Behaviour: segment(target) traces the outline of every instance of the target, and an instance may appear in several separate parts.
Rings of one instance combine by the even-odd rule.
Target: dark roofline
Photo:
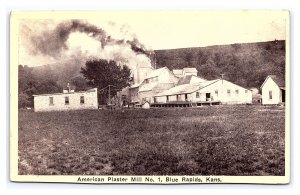
[[[268,75],[265,79],[263,83],[260,87],[261,90],[262,88],[266,82],[268,78],[270,78],[274,81],[276,85],[280,88],[284,87],[285,89],[285,81],[283,81],[284,83],[284,85],[279,84],[281,83],[276,83],[279,81],[275,81],[278,79],[278,76],[276,75]],[[273,77],[275,77],[275,78],[271,78]],[[277,79],[275,79],[276,77]]]
[[[48,96],[59,95],[66,94],[66,95],[70,94],[85,93],[89,93],[97,91],[98,90],[93,90],[98,88],[95,88],[85,91],[69,92],[65,93],[57,93],[49,94],[45,94],[31,95],[35,97],[38,96]]]

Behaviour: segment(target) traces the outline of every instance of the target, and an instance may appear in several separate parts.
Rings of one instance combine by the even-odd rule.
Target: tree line
[[[129,86],[131,77],[131,73],[129,68],[125,65],[120,65],[115,62],[111,60],[97,59],[92,60],[88,60],[85,64],[80,70],[81,75],[74,77],[69,80],[70,86],[77,91],[81,91],[96,87],[99,89],[105,88],[109,85],[114,85],[116,90],[110,90],[111,96],[116,95],[117,91],[127,86]],[[26,65],[19,65],[18,70],[19,77],[18,78],[18,104],[19,108],[33,107],[33,95],[45,94],[60,93],[64,90],[62,89],[67,86],[67,83],[60,84],[57,80],[52,79],[48,77],[44,79],[39,75],[34,72],[34,68]],[[99,91],[99,103],[102,104],[106,103],[107,96],[108,94],[108,90]]]
[[[166,66],[170,69],[181,69],[187,67],[195,67],[198,71],[198,76],[208,79],[215,79],[220,78],[220,74],[225,74],[224,78],[244,87],[254,87],[259,88],[266,77],[268,75],[274,74],[284,79],[285,71],[285,41],[281,41],[275,40],[275,41],[255,43],[246,43],[240,44],[222,45],[203,47],[188,48],[164,50],[157,50],[155,51],[157,62],[157,66],[160,67]]]

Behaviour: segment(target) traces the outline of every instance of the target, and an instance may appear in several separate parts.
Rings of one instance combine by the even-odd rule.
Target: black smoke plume
[[[127,44],[131,47],[132,51],[138,54],[145,54],[146,56],[150,56],[146,50],[144,45],[139,42],[137,38],[132,38],[132,40],[119,39],[115,39],[110,36],[105,30],[96,26],[85,21],[79,20],[70,20],[58,24],[53,30],[46,29],[40,34],[31,36],[30,40],[31,40],[34,49],[33,53],[36,54],[41,53],[39,54],[47,55],[53,57],[59,57],[63,50],[68,50],[68,47],[66,43],[71,33],[76,32],[84,33],[88,36],[100,42],[102,49],[107,45],[121,45]]]

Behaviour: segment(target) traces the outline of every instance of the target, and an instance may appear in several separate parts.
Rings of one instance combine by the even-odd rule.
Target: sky
[[[70,19],[83,19],[94,25],[104,29],[110,35],[114,38],[123,38],[127,36],[133,36],[138,38],[139,42],[143,44],[149,50],[182,48],[193,47],[203,47],[213,45],[220,45],[238,43],[260,42],[286,39],[286,12],[274,11],[100,11],[96,12],[60,12],[54,13],[33,12],[18,16],[23,21],[19,24],[25,24],[31,31],[31,33],[38,33],[37,29],[49,29],[53,28],[62,21]],[[58,60],[50,56],[35,54],[31,53],[25,40],[27,35],[22,35],[22,29],[24,25],[20,25],[19,42],[19,64],[39,65],[49,63],[53,63]],[[75,32],[70,35],[67,44],[71,51],[79,48],[83,51],[88,51],[92,53],[96,53],[99,46],[92,38],[82,33]]]

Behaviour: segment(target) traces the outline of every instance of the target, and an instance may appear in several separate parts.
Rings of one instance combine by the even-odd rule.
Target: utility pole
[[[156,69],[156,53],[154,51],[154,69]]]
[[[111,104],[110,95],[110,85],[108,85],[108,90],[109,88],[108,92],[109,90],[109,100],[108,104],[110,105]]]
[[[223,85],[223,78],[225,74],[221,73],[223,74],[219,74],[221,75],[222,83]]]

